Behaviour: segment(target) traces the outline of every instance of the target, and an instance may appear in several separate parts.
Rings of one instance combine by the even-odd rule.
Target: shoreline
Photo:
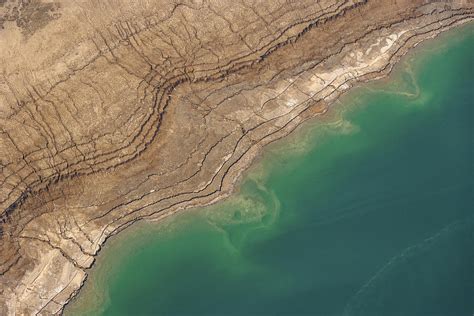
[[[336,96],[331,96],[328,106],[322,112],[295,118],[297,122],[288,126],[280,135],[270,139],[268,142],[261,144],[256,144],[246,158],[242,160],[242,164],[235,167],[235,173],[228,176],[227,179],[234,179],[224,185],[221,194],[211,200],[191,205],[185,205],[167,212],[153,215],[129,222],[129,224],[112,233],[103,240],[102,245],[110,238],[114,238],[119,233],[123,233],[127,234],[127,229],[136,223],[149,223],[156,224],[168,219],[175,215],[183,214],[185,212],[196,212],[200,209],[223,202],[235,194],[238,194],[242,181],[263,158],[266,150],[276,142],[280,143],[276,146],[284,146],[281,142],[290,137],[299,137],[295,134],[308,127],[304,125],[314,123],[316,117],[323,119],[333,114],[338,105],[336,103],[345,101],[340,99],[345,97],[356,89],[361,89],[365,84],[377,81],[384,85],[391,80],[393,73],[397,71],[397,67],[401,67],[400,63],[403,59],[418,55],[417,49],[422,48],[426,45],[436,45],[436,40],[449,40],[452,35],[450,32],[467,32],[462,28],[467,28],[472,27],[472,17],[467,21],[461,22],[418,41],[412,46],[403,50],[401,54],[396,56],[377,76],[364,81],[358,81],[356,77],[353,82],[349,83],[350,87],[341,91],[335,90]],[[64,305],[61,312],[76,300],[87,279],[87,275],[80,286],[77,290]],[[101,254],[100,249],[94,258],[94,262],[88,270],[94,269],[97,256]],[[302,114],[307,110],[312,109],[309,106]],[[443,35],[447,39],[440,39]],[[133,226],[136,230],[141,228]]]
[[[110,34],[95,41],[87,36],[91,32],[72,12],[85,9],[72,3],[59,11],[64,14],[25,41],[12,22],[4,32],[12,37],[12,48],[0,55],[11,56],[4,70],[14,82],[6,86],[0,82],[1,98],[7,102],[0,112],[14,117],[2,120],[7,132],[0,137],[0,147],[13,155],[7,158],[3,182],[13,181],[11,186],[2,186],[0,194],[8,208],[0,223],[2,258],[0,265],[0,314],[58,314],[80,291],[105,242],[138,222],[160,221],[174,214],[217,203],[237,192],[242,179],[263,156],[266,147],[302,128],[297,128],[312,118],[330,115],[347,92],[363,83],[387,77],[403,56],[420,43],[450,29],[474,20],[474,7],[462,2],[449,4],[429,3],[380,3],[357,0],[317,6],[310,3],[295,7],[270,8],[287,12],[282,21],[272,19],[272,26],[286,26],[280,35],[265,27],[248,33],[256,42],[254,51],[243,38],[236,39],[232,27],[209,35],[207,27],[220,23],[219,10],[228,11],[224,4],[215,12],[204,6],[198,9],[210,12],[210,21],[195,30],[207,38],[206,44],[188,32],[183,46],[163,43],[154,31],[169,27],[168,23],[145,15],[143,20],[132,19],[139,31],[130,35],[119,26],[114,32],[105,21],[96,25]],[[22,63],[44,43],[45,36],[66,26],[77,25],[67,42],[48,40],[52,51],[44,51],[40,63]],[[135,13],[139,16],[146,10],[138,5],[124,13],[118,4],[109,11],[118,14],[110,17],[111,23]],[[182,28],[181,15],[194,12],[190,7],[170,8],[171,25]],[[22,75],[32,70],[34,94],[16,90],[23,86]],[[23,181],[29,187],[26,199],[19,204],[7,205],[22,189]],[[182,59],[173,57],[182,49],[192,61],[193,68],[179,68]],[[82,35],[88,38],[73,57],[68,53]],[[45,116],[38,121],[27,113],[33,107]],[[89,15],[103,21],[101,14],[91,4]],[[187,25],[200,25],[200,13]],[[26,53],[14,59],[12,53],[19,48]],[[18,129],[16,118],[24,119],[24,129]],[[188,55],[189,48],[199,49],[200,55]],[[167,36],[176,36],[180,44],[182,34],[168,32]],[[132,39],[143,41],[129,46],[126,41]],[[301,20],[301,11],[309,12],[307,19]],[[265,2],[253,6],[265,11]],[[72,76],[67,66],[71,61],[74,69]],[[216,61],[213,56],[213,49],[219,50]],[[234,16],[235,21],[245,21],[244,17]],[[87,68],[75,67],[89,61]],[[47,186],[44,190],[33,186],[37,184]],[[35,149],[44,140],[45,148]],[[365,14],[371,14],[371,20],[364,19]],[[152,45],[141,45],[150,39]],[[345,32],[349,24],[352,32]],[[19,66],[16,76],[11,74]]]

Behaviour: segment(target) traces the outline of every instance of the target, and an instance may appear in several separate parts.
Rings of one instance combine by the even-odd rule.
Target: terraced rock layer
[[[57,314],[79,289],[96,255],[107,238],[141,219],[158,219],[185,208],[211,203],[229,194],[238,176],[266,144],[286,135],[307,119],[326,112],[333,101],[356,83],[383,77],[407,50],[424,40],[474,18],[474,1],[268,1],[133,1],[117,0],[91,1],[6,1],[0,3],[0,314]]]

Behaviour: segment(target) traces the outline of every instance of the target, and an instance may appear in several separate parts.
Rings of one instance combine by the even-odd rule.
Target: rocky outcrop
[[[246,1],[73,1],[22,1],[18,4],[10,1],[0,2],[0,251],[0,314],[59,314],[65,303],[79,290],[96,255],[107,238],[139,220],[161,218],[184,208],[212,203],[229,193],[239,175],[265,145],[286,135],[307,119],[326,112],[331,103],[354,84],[383,77],[407,50],[424,40],[474,18],[474,3],[470,1],[432,2],[420,1]]]

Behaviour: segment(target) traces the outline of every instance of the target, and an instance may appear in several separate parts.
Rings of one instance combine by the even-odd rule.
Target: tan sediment
[[[195,1],[176,4],[158,1],[64,2],[53,7],[44,4],[34,8],[43,13],[30,17],[27,5],[22,14],[35,20],[29,23],[9,14],[0,31],[0,168],[1,239],[0,250],[0,314],[57,314],[79,290],[98,251],[106,239],[141,219],[157,220],[183,209],[212,203],[228,195],[239,177],[266,144],[285,136],[306,120],[326,112],[330,104],[355,84],[386,76],[401,56],[418,43],[473,19],[474,7],[471,1],[425,3],[421,1],[312,1],[281,5],[272,1],[255,3],[222,1],[211,3]]]

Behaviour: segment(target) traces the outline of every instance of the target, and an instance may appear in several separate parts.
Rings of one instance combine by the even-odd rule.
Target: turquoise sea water
[[[183,213],[158,224],[140,224],[108,242],[79,297],[66,309],[65,315],[380,315],[474,315],[474,158],[473,154],[474,94],[474,28],[471,24],[424,45],[403,60],[389,80],[359,87],[344,97],[327,118],[314,120],[295,134],[267,149],[264,156],[244,177],[238,193],[218,205]]]

